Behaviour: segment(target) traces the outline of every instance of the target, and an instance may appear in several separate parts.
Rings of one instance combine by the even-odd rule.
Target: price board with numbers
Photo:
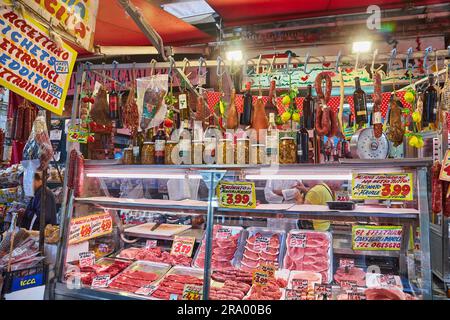
[[[110,275],[108,274],[106,275],[99,275],[93,278],[91,285],[92,288],[106,288],[108,285],[110,279]]]
[[[109,212],[102,212],[104,213],[94,214],[82,217],[72,219],[70,223],[69,232],[69,244],[74,244],[82,242],[87,240],[105,235],[111,233],[113,228],[112,222],[112,218]]]
[[[354,225],[352,228],[352,249],[355,250],[387,251],[397,251],[401,249],[402,237],[403,230],[401,226],[374,226],[358,225]]]
[[[203,292],[203,287],[199,285],[195,285],[187,284],[184,286],[182,298],[184,300],[202,300]]]
[[[289,240],[289,247],[294,248],[304,248],[306,247],[307,237],[306,233],[294,233],[290,235]]]
[[[189,257],[191,257],[193,250],[193,249],[195,242],[195,237],[183,236],[175,236],[173,241],[171,250],[171,254],[176,255],[183,255]]]
[[[414,186],[412,173],[390,173],[378,174],[358,173],[353,175],[352,184],[352,193],[351,195],[352,199],[364,200],[366,199],[389,200],[396,200],[413,201],[413,191]]]
[[[219,183],[217,187],[217,196],[220,207],[233,208],[256,208],[256,199],[255,184],[252,182],[224,182]]]
[[[94,265],[95,263],[95,256],[94,252],[90,251],[88,252],[80,252],[79,255],[79,267],[81,268],[90,267]]]
[[[253,272],[252,283],[252,285],[265,286],[267,286],[269,278],[269,276],[268,272],[263,271],[259,269]]]
[[[148,296],[152,294],[158,287],[157,285],[146,285],[142,287],[141,287],[135,291],[136,294]]]

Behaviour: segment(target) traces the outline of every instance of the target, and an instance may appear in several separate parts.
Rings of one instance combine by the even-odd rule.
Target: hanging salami
[[[380,71],[379,73],[378,71],[374,73],[374,89],[373,104],[374,102],[373,109],[373,123],[374,135],[377,139],[381,137],[383,132],[382,118],[381,113],[381,105],[382,101],[381,86],[381,78]]]
[[[134,85],[130,90],[129,94],[126,101],[125,105],[123,109],[123,123],[124,127],[129,129],[133,137],[137,132],[139,127],[139,113],[138,108],[135,97],[135,90]]]
[[[440,173],[441,169],[441,164],[437,160],[432,167],[431,169],[432,193],[431,191],[432,199],[432,211],[435,215],[442,212],[442,199],[443,195],[442,191],[443,189],[442,185],[443,183],[439,178]]]
[[[332,87],[332,79],[328,73],[322,72],[316,77],[315,84],[315,88],[319,101],[316,108],[316,116],[315,127],[316,131],[319,136],[333,137],[339,132],[336,112],[334,112],[330,107],[326,106],[330,99]],[[323,93],[322,86],[323,79],[325,82],[325,93]]]

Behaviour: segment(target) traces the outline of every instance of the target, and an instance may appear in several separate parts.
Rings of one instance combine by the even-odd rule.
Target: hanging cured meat
[[[374,135],[377,139],[381,137],[383,132],[383,128],[381,116],[381,105],[382,101],[381,88],[381,77],[380,72],[375,72],[374,77],[374,95],[373,104],[374,102],[373,109],[373,123]]]
[[[316,131],[319,136],[323,136],[332,137],[336,135],[339,131],[336,112],[326,105],[330,99],[332,86],[332,81],[330,76],[328,73],[322,72],[316,78],[315,83],[315,87],[317,94],[319,102],[316,108],[316,116],[315,127]],[[322,87],[322,83],[324,79],[326,83],[325,95],[323,92]]]
[[[125,105],[123,109],[123,127],[128,128],[133,136],[137,133],[139,126],[139,113],[138,108],[135,97],[135,90],[134,85],[130,90],[129,94],[126,101]]]
[[[68,174],[68,188],[74,190],[74,196],[77,197],[81,196],[84,180],[84,158],[77,150],[73,149],[70,153],[69,169]]]
[[[402,111],[403,107],[401,103],[395,95],[390,102],[390,108],[388,120],[389,125],[389,129],[387,135],[390,141],[392,141],[394,146],[395,147],[399,146],[403,141],[405,131],[405,127],[402,121]]]
[[[237,129],[238,125],[238,113],[236,108],[235,101],[236,92],[234,88],[233,87],[231,94],[230,104],[227,113],[226,128],[229,129]]]
[[[262,129],[266,130],[269,126],[267,117],[265,111],[265,105],[261,97],[258,97],[258,98],[254,106],[254,114],[252,124],[252,128],[256,131],[258,142],[262,139],[265,139],[265,137],[261,131]]]
[[[442,212],[442,195],[443,197],[442,186],[443,182],[439,179],[439,177],[441,169],[441,164],[437,161],[436,161],[431,169],[432,193],[431,191],[432,199],[432,213],[437,214]]]
[[[102,86],[99,90],[95,99],[95,102],[93,106],[90,114],[93,121],[101,125],[108,125],[112,122],[111,121],[109,114],[109,105],[107,99],[107,94],[106,89]]]

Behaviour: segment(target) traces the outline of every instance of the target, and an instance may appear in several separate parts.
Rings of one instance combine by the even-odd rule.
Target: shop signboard
[[[77,53],[71,47],[64,43],[60,44],[51,39],[48,34],[48,30],[27,14],[22,15],[9,7],[0,7],[0,27],[2,31],[0,42],[0,84],[36,104],[58,115],[62,115],[67,92]]]
[[[217,195],[220,207],[231,208],[256,208],[256,201],[255,184],[252,182],[220,182],[217,187]]]
[[[93,44],[96,21],[99,3],[98,0],[48,0],[21,0],[19,1],[29,8],[37,15],[48,23],[52,22],[59,34],[66,39],[91,52]]]
[[[352,199],[364,200],[368,199],[387,200],[394,200],[413,201],[413,177],[412,173],[388,173],[376,174],[359,173],[353,174],[352,185],[352,193],[351,195]]]
[[[403,231],[401,226],[372,226],[354,225],[352,228],[352,249],[355,250],[380,251],[399,251],[401,247]]]
[[[171,253],[173,255],[183,255],[189,257],[191,257],[193,250],[193,249],[195,242],[195,237],[185,236],[174,236],[174,239],[172,244]]]
[[[95,214],[83,217],[75,218],[71,220],[69,231],[69,244],[74,244],[94,238],[108,234],[112,232],[112,220],[111,216],[109,212]]]

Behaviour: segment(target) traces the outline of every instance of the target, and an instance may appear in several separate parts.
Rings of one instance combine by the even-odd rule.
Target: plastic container
[[[8,272],[3,272],[3,287],[0,287],[0,291],[1,293],[0,297],[6,294],[29,288],[46,285],[48,271],[48,267],[43,260],[36,265],[30,268],[26,268],[19,270]]]
[[[333,279],[333,272],[332,263],[333,259],[332,254],[332,246],[333,242],[331,233],[327,232],[307,230],[292,230],[287,234],[286,241],[286,251],[284,255],[283,268],[291,270],[316,272],[321,274],[323,283],[330,283]],[[327,241],[327,246],[324,246],[323,241]],[[305,250],[307,250],[309,254],[305,255]]]
[[[237,267],[239,249],[246,238],[245,230],[241,227],[235,226],[228,226],[214,225],[213,234],[213,251],[211,254],[211,269],[220,269],[228,267]],[[205,241],[206,232],[194,257],[192,265],[197,268],[204,268],[204,259],[206,240]]]
[[[271,229],[259,227],[251,227],[246,230],[247,235],[241,245],[238,252],[237,264],[240,269],[248,271],[251,271],[261,264],[273,264],[277,269],[281,269],[285,250],[285,245],[286,231],[279,229]]]

